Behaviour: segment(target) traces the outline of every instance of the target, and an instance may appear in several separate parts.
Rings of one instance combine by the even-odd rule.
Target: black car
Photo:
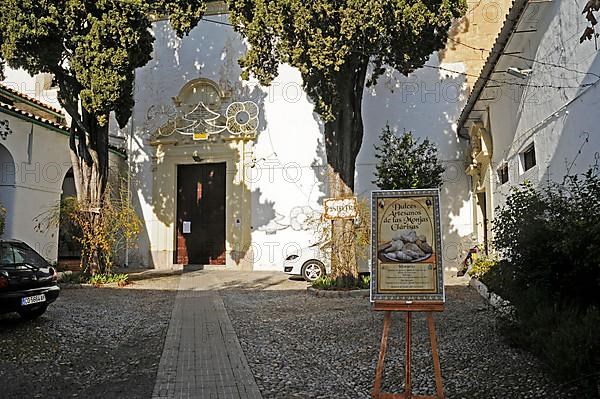
[[[33,319],[38,317],[46,311],[48,305],[57,299],[60,289],[57,284],[57,272],[47,261],[28,245],[18,240],[0,240],[0,313],[18,312],[23,319]]]

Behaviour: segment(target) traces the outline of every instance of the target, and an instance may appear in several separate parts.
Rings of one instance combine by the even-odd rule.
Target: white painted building
[[[62,148],[68,148],[68,130],[63,123],[64,117],[60,111],[4,85],[0,85],[0,202],[7,210],[4,237],[23,240],[45,257],[56,261],[58,249],[58,232],[44,232],[37,228],[36,218],[59,200],[61,195],[63,182],[70,167],[69,153]]]
[[[75,195],[75,191],[68,145],[69,131],[63,111],[51,105],[56,98],[56,91],[48,87],[44,90],[44,75],[33,78],[22,71],[7,70],[7,80],[0,85],[0,204],[7,210],[5,229],[2,238],[18,239],[25,242],[50,261],[56,261],[60,254],[68,252],[66,245],[69,239],[61,241],[58,226],[53,226],[48,229],[46,221],[52,211],[58,204],[62,196]],[[112,168],[117,168],[125,154],[112,149],[109,156]],[[38,88],[37,92],[33,89],[28,96],[26,88]]]
[[[228,16],[223,8],[215,7],[188,36],[178,39],[166,20],[153,24],[156,39],[152,61],[136,72],[134,113],[129,126],[116,134],[127,137],[134,200],[146,224],[138,248],[130,253],[129,263],[158,268],[171,268],[187,263],[216,263],[231,268],[262,270],[281,270],[283,260],[290,251],[311,244],[316,237],[306,222],[308,215],[321,212],[323,199],[327,197],[326,164],[322,125],[303,89],[299,71],[281,64],[278,76],[268,88],[241,78],[237,60],[247,50],[244,41],[228,24]],[[444,52],[433,54],[427,66],[405,78],[394,71],[381,78],[377,86],[365,91],[363,106],[365,137],[357,162],[355,190],[360,197],[368,197],[373,185],[375,165],[374,148],[383,127],[388,123],[397,132],[410,129],[418,137],[428,137],[437,144],[446,170],[442,192],[444,239],[444,258],[447,268],[454,268],[463,251],[471,245],[471,210],[470,183],[464,169],[466,143],[456,136],[455,125],[469,90],[468,72],[478,71],[483,62],[479,53],[450,45]],[[226,131],[197,140],[173,130],[172,120],[177,120],[180,127],[201,114],[207,122],[212,113],[195,109],[201,100],[216,114],[225,115],[229,103],[250,101],[258,105],[258,128],[256,134],[241,138]],[[491,2],[475,3],[469,15],[470,21],[457,25],[454,40],[471,37],[488,47],[497,33],[500,20],[489,16]],[[219,193],[204,190],[222,184]],[[183,187],[191,179],[195,185]],[[206,123],[196,132],[205,131]],[[192,198],[193,206],[185,205]]]
[[[178,39],[166,20],[154,23],[155,44],[151,62],[136,71],[134,94],[136,104],[129,125],[122,130],[111,124],[111,141],[127,150],[131,194],[144,224],[138,246],[127,253],[129,265],[156,268],[173,268],[188,263],[217,263],[229,268],[263,270],[281,270],[283,260],[289,252],[312,243],[316,239],[306,217],[321,212],[323,199],[327,197],[326,162],[322,125],[303,89],[299,71],[281,64],[278,78],[267,88],[254,81],[242,81],[237,61],[247,48],[243,40],[229,25],[224,3],[211,2],[206,16],[188,36]],[[456,136],[456,123],[477,73],[484,62],[481,53],[455,43],[464,41],[488,49],[498,31],[509,2],[485,0],[471,3],[467,17],[454,26],[448,48],[433,55],[425,67],[406,77],[392,71],[379,79],[377,86],[365,90],[363,105],[365,136],[357,161],[355,191],[364,199],[373,188],[375,164],[374,148],[383,127],[388,124],[398,133],[409,129],[418,137],[429,137],[437,146],[446,170],[442,190],[444,257],[446,268],[454,268],[466,249],[472,245],[472,206],[469,177],[464,173],[467,143]],[[250,101],[258,106],[256,134],[234,135],[214,127],[226,125],[227,108],[233,103],[245,103]],[[57,96],[44,76],[31,77],[17,71],[9,71],[8,82],[18,90],[54,102]],[[207,137],[181,134],[215,132]],[[254,118],[254,109],[249,108],[246,117]],[[191,121],[202,120],[199,130]],[[201,101],[208,109],[196,108]]]
[[[600,98],[600,62],[594,41],[578,42],[587,22],[581,14],[582,4],[565,1],[547,1],[539,2],[516,0],[474,87],[458,123],[459,134],[471,141],[471,161],[466,171],[472,176],[472,188],[477,200],[473,202],[473,230],[480,244],[491,238],[490,222],[495,208],[502,205],[510,187],[528,181],[537,186],[552,181],[560,183],[565,175],[580,173],[600,162],[600,114],[597,109]]]

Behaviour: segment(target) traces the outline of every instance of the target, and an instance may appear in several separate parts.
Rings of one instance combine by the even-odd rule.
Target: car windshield
[[[13,246],[15,261],[15,263],[22,263],[30,265],[39,268],[47,267],[48,265],[45,259],[36,252],[31,248],[25,244],[21,243],[14,243]]]
[[[31,248],[25,244],[21,243],[0,243],[0,267],[18,264],[23,264],[31,266],[35,268],[40,268],[47,267],[48,265],[44,258],[39,255]]]
[[[0,266],[3,265],[10,265],[15,263],[13,250],[11,245],[7,243],[1,243],[0,246]]]

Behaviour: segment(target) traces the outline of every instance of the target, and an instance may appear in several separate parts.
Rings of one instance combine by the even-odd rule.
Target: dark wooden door
[[[210,264],[225,265],[225,191],[226,163],[215,163],[213,164],[189,165],[178,165],[177,178],[177,239],[175,262],[179,264]]]

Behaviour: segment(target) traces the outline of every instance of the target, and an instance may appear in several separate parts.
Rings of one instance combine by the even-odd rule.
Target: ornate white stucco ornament
[[[9,121],[7,120],[3,120],[1,121],[0,122],[0,138],[1,136],[2,140],[6,140],[7,136],[10,134],[12,134],[12,131],[9,126]]]
[[[227,130],[232,134],[238,135],[241,134],[248,134],[255,133],[258,127],[258,122],[259,110],[257,105],[249,100],[245,102],[234,102],[229,105],[226,111],[227,120],[226,125]]]
[[[253,102],[248,101],[244,102],[233,102],[227,108],[224,116],[219,113],[212,110],[201,101],[190,112],[180,112],[158,131],[160,136],[168,136],[175,132],[180,134],[193,136],[193,140],[206,140],[209,136],[221,133],[227,130],[230,134],[237,135],[250,135],[255,133],[258,127],[258,121],[259,111],[258,106]]]

